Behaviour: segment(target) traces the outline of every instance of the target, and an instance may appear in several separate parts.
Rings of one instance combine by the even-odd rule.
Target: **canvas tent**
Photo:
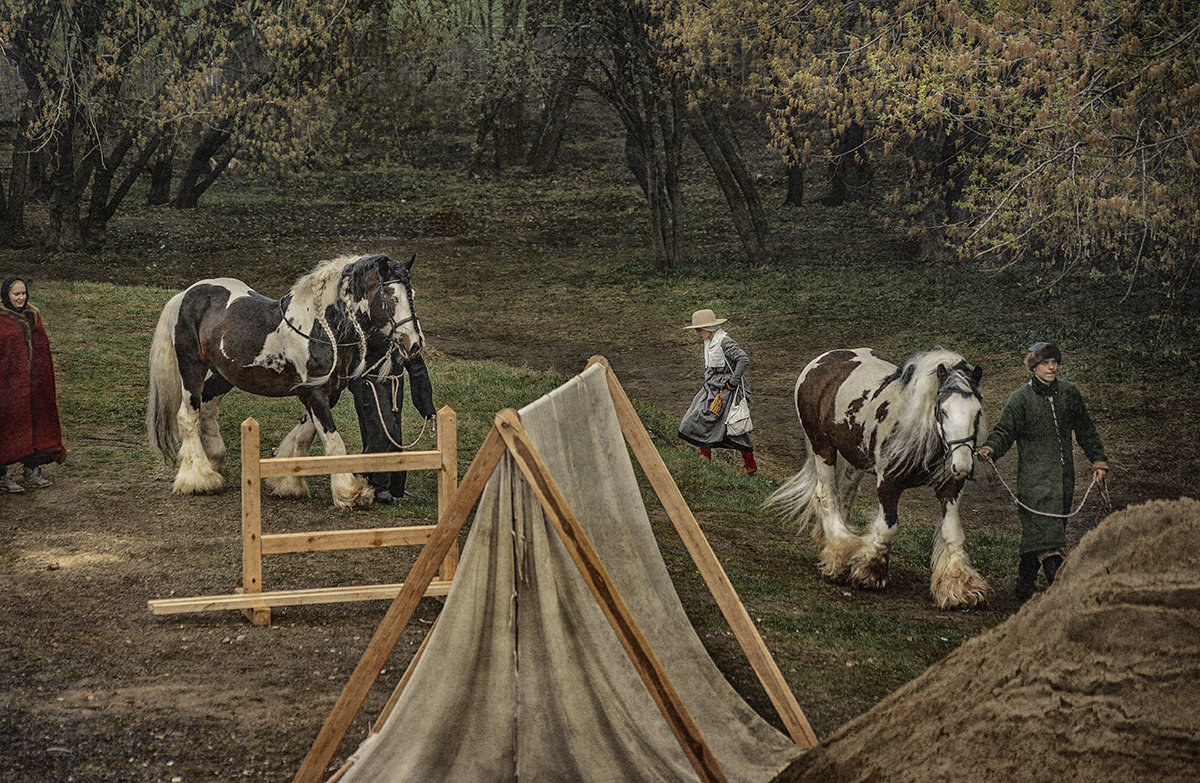
[[[585,372],[518,412],[496,417],[502,449],[490,435],[458,492],[481,480],[475,466],[490,468],[457,574],[435,626],[381,720],[343,768],[341,783],[403,783],[409,781],[622,781],[769,780],[816,739],[790,696],[780,699],[778,671],[770,660],[768,692],[799,737],[787,737],[760,718],[725,681],[690,625],[660,555],[626,445],[617,407],[633,414],[606,362],[594,360]],[[341,735],[319,738],[305,765],[312,767],[333,751]],[[755,632],[748,653],[759,670],[765,650]],[[376,668],[369,648],[359,670]],[[436,535],[421,555],[436,558]],[[420,558],[408,581],[420,580]]]

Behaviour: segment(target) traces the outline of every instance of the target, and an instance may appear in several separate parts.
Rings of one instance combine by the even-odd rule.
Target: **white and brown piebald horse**
[[[863,348],[828,351],[807,364],[794,386],[796,408],[808,448],[805,466],[765,501],[805,527],[815,513],[820,522],[812,531],[820,553],[820,568],[827,577],[864,588],[883,588],[886,584],[890,546],[897,531],[899,497],[904,490],[923,485],[932,486],[944,512],[935,536],[931,564],[931,594],[942,609],[971,607],[987,602],[988,584],[970,565],[958,512],[959,495],[973,468],[973,453],[985,431],[979,382],[983,372],[955,353],[940,349],[916,354],[899,367],[879,352]],[[879,504],[874,520],[861,535],[848,526],[850,510],[861,479],[868,470],[874,473]]]
[[[389,373],[391,347],[397,347],[405,359],[421,350],[424,340],[414,309],[410,269],[413,262],[399,263],[383,255],[340,257],[319,264],[278,301],[257,293],[239,280],[228,278],[201,280],[172,298],[161,313],[151,348],[147,430],[151,447],[165,458],[179,463],[173,491],[182,494],[200,494],[220,491],[225,450],[216,415],[221,398],[234,387],[266,397],[297,396],[307,412],[275,451],[280,458],[306,455],[316,434],[326,455],[346,454],[345,443],[335,427],[331,411],[348,379],[370,372]],[[334,474],[331,479],[334,504],[348,508],[370,505],[373,496],[364,479],[353,474]],[[272,490],[279,496],[308,496],[307,485],[302,477],[278,479]]]

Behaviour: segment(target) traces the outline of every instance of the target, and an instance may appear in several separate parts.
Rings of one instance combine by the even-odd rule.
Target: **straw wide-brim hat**
[[[707,329],[717,326],[729,320],[725,318],[716,318],[714,311],[710,309],[702,309],[695,311],[692,315],[692,321],[690,325],[682,327],[684,330]]]

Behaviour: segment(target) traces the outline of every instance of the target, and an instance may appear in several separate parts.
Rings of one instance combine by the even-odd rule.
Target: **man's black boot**
[[[1042,567],[1045,574],[1048,586],[1054,583],[1058,571],[1063,561],[1063,555],[1055,554],[1046,557],[1042,562]]]
[[[1036,584],[1036,579],[1040,564],[1036,553],[1023,553],[1019,562],[1017,580],[1015,590],[1015,596],[1019,603],[1023,604],[1033,596]]]

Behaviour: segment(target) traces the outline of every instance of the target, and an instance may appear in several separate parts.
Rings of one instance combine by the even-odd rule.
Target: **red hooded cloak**
[[[0,464],[5,465],[23,461],[33,465],[64,461],[67,453],[63,445],[57,405],[54,371],[49,342],[38,311],[29,304],[20,312],[0,305],[0,383],[3,387],[0,393]]]

